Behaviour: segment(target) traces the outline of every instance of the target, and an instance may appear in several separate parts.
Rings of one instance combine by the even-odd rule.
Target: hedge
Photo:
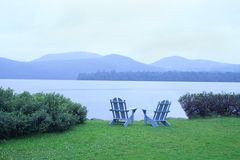
[[[20,94],[15,93],[12,89],[6,89],[0,88],[0,139],[4,139],[12,137],[36,133],[63,131],[68,129],[72,126],[83,123],[86,119],[87,111],[86,107],[81,105],[82,104],[72,102],[70,99],[66,98],[62,95],[54,93],[41,93],[31,94],[28,92],[24,92]]]
[[[179,98],[179,102],[181,105],[186,114],[190,119],[193,118],[202,117],[223,116],[235,116],[239,117],[240,115],[240,94],[236,94],[232,93],[228,94],[223,93],[221,94],[213,94],[212,92],[208,93],[204,92],[203,93],[195,94],[190,94],[188,93],[184,95]]]

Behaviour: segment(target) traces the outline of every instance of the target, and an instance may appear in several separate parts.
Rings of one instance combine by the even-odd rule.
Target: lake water
[[[112,119],[112,114],[109,110],[110,106],[109,100],[115,97],[119,97],[126,100],[127,106],[128,108],[137,107],[139,108],[134,116],[138,120],[143,119],[143,115],[141,109],[142,107],[149,110],[153,110],[156,108],[157,102],[166,99],[171,101],[172,103],[168,117],[183,118],[187,118],[178,101],[179,97],[183,95],[188,92],[191,93],[199,93],[204,91],[218,93],[224,92],[225,93],[235,92],[236,93],[240,93],[240,83],[236,83],[194,82],[152,82],[120,81],[88,81],[66,80],[0,80],[0,84],[4,89],[9,87],[13,89],[18,93],[25,91],[28,91],[32,93],[41,92],[53,92],[60,93],[76,102],[80,103],[88,108],[88,118],[96,118],[108,120]]]

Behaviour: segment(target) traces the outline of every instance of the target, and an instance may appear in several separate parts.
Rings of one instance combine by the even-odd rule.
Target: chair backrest
[[[110,100],[112,110],[113,118],[115,119],[124,120],[128,119],[128,112],[126,106],[126,104],[125,100],[123,100],[119,98],[115,98],[112,100]]]
[[[158,104],[156,108],[156,110],[154,114],[153,120],[158,121],[164,121],[166,118],[169,111],[169,109],[171,104],[172,103],[167,100],[162,100],[164,101],[158,102]]]

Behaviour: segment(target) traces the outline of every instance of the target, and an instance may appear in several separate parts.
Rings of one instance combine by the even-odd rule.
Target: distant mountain
[[[93,73],[99,71],[109,71],[126,72],[131,71],[129,72],[144,71],[163,71],[158,67],[151,66],[136,61],[130,58],[124,56],[116,55],[98,56],[95,58],[85,58],[71,59],[73,58],[71,54],[66,60],[61,59],[63,54],[57,54],[60,56],[55,59],[36,60],[29,62],[19,62],[1,58],[0,61],[0,78],[26,79],[77,79],[79,73]],[[58,55],[53,55],[56,56]]]
[[[175,56],[171,57],[169,57],[161,59],[160,60],[153,63],[151,64],[154,66],[163,68],[168,71],[179,71],[186,72],[184,71],[195,72],[240,72],[240,65],[233,64],[221,63],[213,61],[207,60],[192,60],[181,57]]]
[[[28,67],[25,62],[21,62],[10,60],[5,58],[1,58],[0,56],[0,78],[7,78],[11,79],[12,78],[16,78],[22,75],[27,71]]]
[[[38,59],[34,60],[35,61],[59,61],[74,60],[85,59],[98,58],[102,56],[96,53],[86,52],[65,52],[65,53],[49,54],[43,56]]]
[[[104,71],[111,71],[113,70],[121,72],[122,71],[130,71],[134,72],[139,71],[163,71],[162,69],[158,67],[154,67],[143,63],[141,63],[130,58],[125,56],[121,56],[116,54],[110,54],[112,55],[103,56],[102,58],[96,59],[94,59],[96,60],[91,62],[94,63],[95,63],[96,67],[100,69],[97,70]],[[98,65],[99,64],[101,65]]]
[[[4,58],[0,58],[0,78],[11,79],[77,79],[79,73],[94,73],[99,71],[102,72],[109,72],[113,71],[118,72],[164,72],[168,71],[193,72],[240,72],[240,65],[228,64],[205,60],[190,60],[185,58],[179,57],[172,57],[164,58],[152,64],[147,64],[141,63],[132,59],[128,57],[115,54],[104,56],[95,53],[81,52],[70,52],[68,53],[50,54],[29,62],[23,62],[15,61]]]

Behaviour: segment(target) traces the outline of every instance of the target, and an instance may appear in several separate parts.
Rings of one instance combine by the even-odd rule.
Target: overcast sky
[[[39,57],[45,54],[52,53],[72,51],[87,51],[99,53],[103,55],[114,53],[125,55],[146,63],[150,63],[163,57],[172,56],[176,55],[194,59],[209,59],[223,62],[240,63],[240,0],[0,0],[0,57],[4,57],[16,60],[21,60],[28,61]]]

